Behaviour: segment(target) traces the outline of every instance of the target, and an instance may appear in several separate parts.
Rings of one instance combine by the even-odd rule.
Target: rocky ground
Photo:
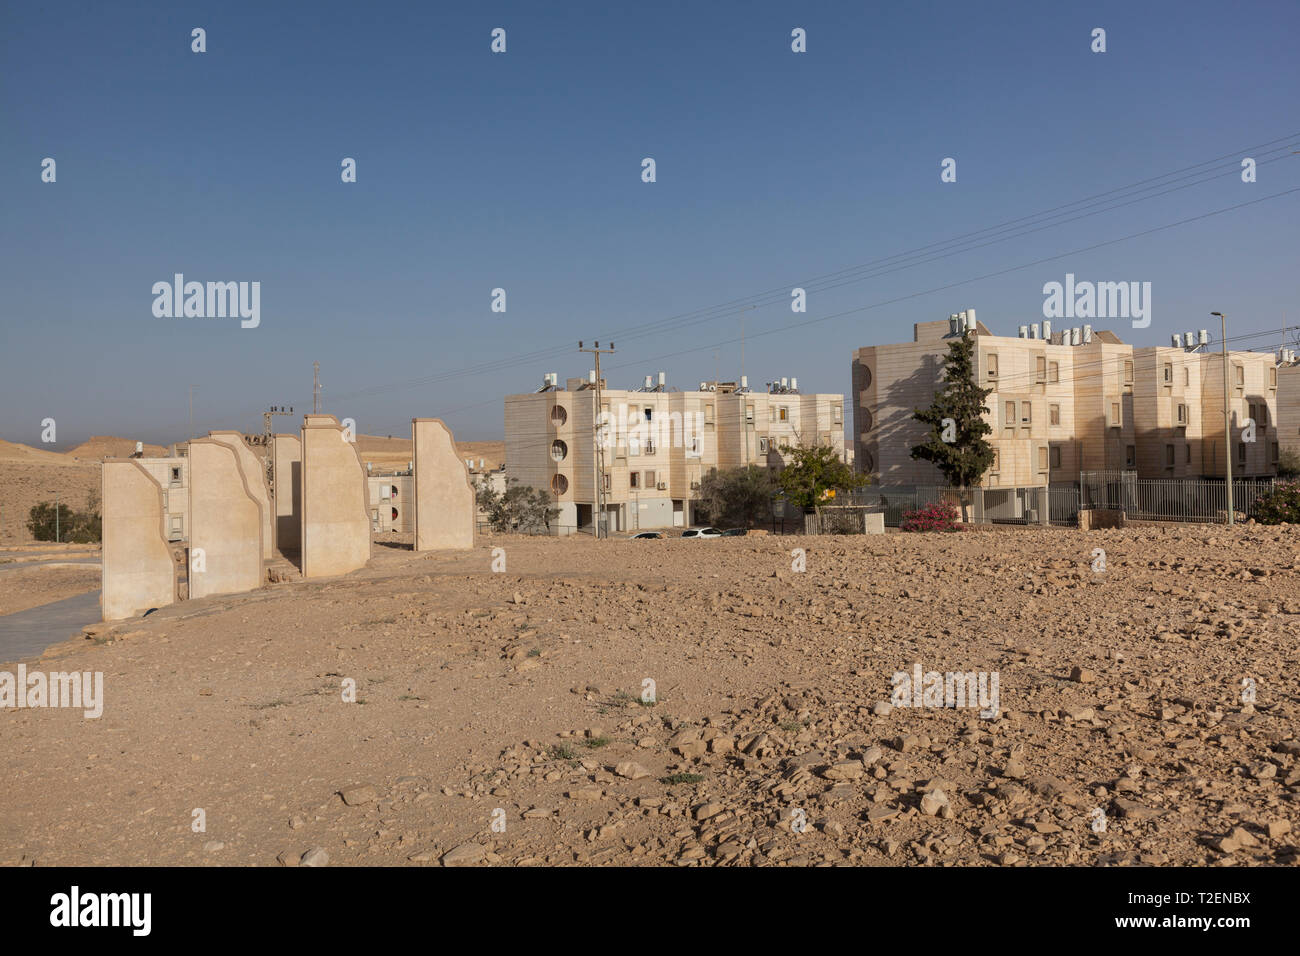
[[[54,649],[29,668],[103,671],[106,703],[99,720],[68,710],[0,710],[4,752],[0,776],[0,862],[50,864],[767,865],[1297,864],[1300,784],[1300,560],[1294,528],[1181,527],[1096,531],[1017,529],[883,537],[625,541],[486,538],[471,552],[418,556],[388,541],[365,571],[339,580],[281,583],[250,594],[185,603]],[[997,674],[1000,712],[987,720],[974,708],[893,706],[891,675],[921,669]],[[506,572],[492,573],[493,548],[503,548]],[[805,549],[806,571],[792,570],[794,548]]]

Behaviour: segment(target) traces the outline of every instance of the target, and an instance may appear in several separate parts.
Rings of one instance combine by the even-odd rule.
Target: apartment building
[[[740,382],[701,382],[696,390],[670,389],[664,373],[648,377],[638,389],[611,389],[601,381],[599,419],[594,371],[585,378],[569,378],[561,389],[556,374],[549,374],[536,392],[505,397],[506,476],[520,483],[549,491],[561,512],[557,520],[561,534],[591,528],[599,488],[608,530],[620,532],[688,526],[696,522],[693,509],[703,477],[712,470],[759,464],[777,471],[785,464],[780,447],[825,443],[843,455],[843,395],[800,393],[796,378],[768,383],[764,391],[751,391],[744,376]]]
[[[1049,321],[1019,327],[1016,337],[995,335],[968,310],[943,321],[916,323],[913,342],[858,349],[853,360],[854,444],[858,469],[886,484],[942,484],[944,479],[932,464],[910,458],[910,449],[924,440],[927,428],[915,420],[914,411],[929,407],[939,386],[950,340],[968,335],[974,343],[975,375],[982,386],[993,390],[985,402],[995,459],[982,484],[988,488],[1032,487],[1077,480],[1080,471],[1136,471],[1141,478],[1222,476],[1226,447],[1232,446],[1234,476],[1272,475],[1277,461],[1277,360],[1271,353],[1229,352],[1229,412],[1233,421],[1230,441],[1224,438],[1222,356],[1209,350],[1206,333],[1179,334],[1171,347],[1136,347],[1123,343],[1113,332],[1085,326],[1053,331]]]
[[[1300,455],[1300,361],[1295,350],[1287,349],[1281,357],[1282,361],[1277,369],[1278,381],[1277,433],[1281,450],[1289,450]]]

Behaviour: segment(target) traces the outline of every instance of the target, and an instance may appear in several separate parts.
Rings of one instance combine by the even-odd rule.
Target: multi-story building
[[[596,404],[597,391],[594,371],[587,379],[570,378],[562,390],[554,373],[537,392],[505,397],[506,473],[509,479],[550,492],[561,512],[557,520],[561,534],[591,527],[599,486],[608,529],[617,531],[686,526],[694,523],[693,504],[704,476],[712,470],[759,464],[777,471],[786,462],[780,447],[825,444],[843,454],[843,395],[800,393],[795,378],[769,384],[764,392],[751,391],[746,382],[704,382],[691,391],[669,389],[663,372],[637,389],[609,389],[601,382],[599,429]]]
[[[1231,444],[1235,477],[1272,475],[1277,462],[1277,364],[1271,353],[1229,352],[1229,412],[1232,417],[1231,442],[1224,442],[1222,355],[1209,350],[1206,333],[1178,335],[1174,347],[1132,347],[1112,333],[1087,326],[1052,332],[1050,322],[1020,327],[1017,337],[995,335],[968,310],[945,321],[915,324],[913,343],[859,348],[853,361],[855,449],[858,470],[874,475],[883,484],[943,484],[943,478],[931,463],[910,458],[911,448],[925,440],[926,429],[913,415],[931,404],[940,384],[949,342],[962,335],[972,338],[976,381],[992,391],[985,402],[995,459],[982,484],[989,488],[1032,487],[1077,480],[1081,471],[1135,471],[1140,478],[1223,476],[1225,445]]]
[[[1281,449],[1300,454],[1300,361],[1295,350],[1287,349],[1279,356],[1280,362],[1277,370],[1278,384],[1277,432]]]

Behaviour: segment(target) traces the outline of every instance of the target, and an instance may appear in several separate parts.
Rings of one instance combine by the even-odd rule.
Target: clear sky
[[[911,339],[911,326],[971,306],[996,333],[1041,319],[1046,281],[1150,281],[1152,324],[1094,320],[1135,344],[1167,343],[1169,333],[1208,326],[1213,308],[1229,313],[1232,334],[1299,324],[1297,241],[1300,196],[1300,178],[1300,2],[1266,2],[621,2],[582,3],[3,3],[0,26],[0,437],[38,445],[42,418],[55,417],[64,449],[94,433],[167,441],[186,437],[188,385],[195,384],[195,429],[261,430],[261,410],[274,403],[310,410],[313,361],[320,361],[325,408],[369,433],[407,436],[412,416],[444,417],[461,440],[501,437],[504,394],[533,390],[546,372],[585,374],[577,340],[616,341],[606,380],[623,388],[662,368],[676,387],[741,374],[741,333],[750,385],[796,375],[803,390],[848,392],[853,348]],[[154,317],[152,285],[178,273],[193,281],[260,281],[260,326],[244,329],[236,319]],[[1034,220],[914,259],[901,254],[1186,169],[1161,189],[1113,194],[1143,201],[1064,209],[1096,215]],[[1077,250],[1257,199],[1263,202],[1089,251]],[[807,313],[791,312],[790,288],[808,287]],[[1257,157],[1257,182],[1242,183],[1238,163]],[[193,27],[206,29],[206,53],[191,52]],[[341,182],[343,158],[356,159],[357,182]],[[791,51],[793,28],[806,29],[806,54]],[[956,182],[940,182],[943,159],[956,159]],[[490,51],[495,27],[506,29],[506,53]],[[1095,27],[1106,29],[1106,53],[1091,52]],[[883,268],[812,280],[883,259]],[[642,182],[643,158],[656,160],[656,183]],[[496,287],[506,289],[506,313],[490,310]],[[56,182],[41,181],[44,158],[56,160]]]

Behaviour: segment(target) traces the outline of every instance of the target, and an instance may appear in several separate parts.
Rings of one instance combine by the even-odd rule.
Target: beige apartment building
[[[1232,418],[1231,440],[1224,439],[1222,355],[1209,350],[1207,335],[1189,332],[1171,347],[1136,347],[1123,343],[1113,332],[1084,326],[1053,331],[1050,322],[1019,327],[1016,337],[995,335],[968,310],[942,321],[915,324],[913,343],[859,348],[853,359],[854,444],[858,469],[885,484],[943,484],[943,478],[931,463],[910,458],[910,448],[924,440],[926,428],[912,416],[933,402],[950,340],[963,335],[973,338],[976,375],[982,386],[993,390],[986,401],[995,461],[982,483],[985,488],[1033,487],[1078,480],[1080,471],[1136,471],[1140,478],[1222,477],[1226,446],[1232,446],[1234,477],[1267,476],[1275,472],[1278,454],[1278,357],[1269,353],[1229,352],[1229,412]]]
[[[550,492],[560,510],[557,522],[561,534],[591,528],[599,480],[607,528],[614,533],[688,526],[695,522],[693,507],[703,477],[712,470],[759,464],[777,470],[785,465],[780,446],[827,444],[843,455],[843,395],[800,393],[796,378],[768,384],[763,392],[750,390],[745,379],[735,382],[701,382],[696,390],[669,389],[662,372],[637,389],[610,389],[601,382],[599,442],[597,438],[596,382],[594,372],[587,379],[569,378],[562,389],[553,373],[536,392],[505,397],[506,474],[509,479]]]
[[[1286,350],[1283,363],[1278,367],[1278,396],[1277,425],[1278,437],[1281,448],[1300,454],[1300,362],[1294,350]]]

